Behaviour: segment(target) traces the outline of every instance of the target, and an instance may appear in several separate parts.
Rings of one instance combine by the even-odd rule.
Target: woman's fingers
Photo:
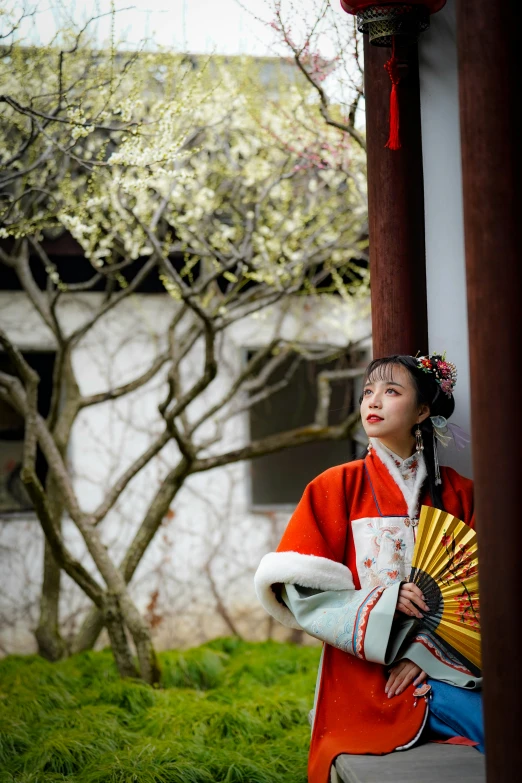
[[[387,689],[384,689],[388,696],[388,698],[392,698],[395,693],[396,693],[397,689],[402,681],[402,677],[399,675],[394,677],[388,685]]]
[[[385,693],[388,694],[392,687],[395,680],[395,678],[392,674],[389,678],[385,687]]]
[[[421,672],[418,676],[414,681],[414,685],[417,686],[421,684],[426,680],[428,676],[426,672],[422,671]]]
[[[419,598],[422,599],[424,598],[423,594],[419,587],[413,583],[409,582],[403,582],[401,587],[401,591],[406,591]]]
[[[406,665],[399,670],[396,676],[391,683],[389,681],[385,690],[387,692],[388,698],[390,698],[403,692],[412,682],[415,678],[419,679],[423,674],[425,679],[425,674],[417,665],[410,661],[405,661]]]
[[[424,596],[421,590],[415,585],[410,583],[412,590],[414,594],[416,603],[421,606],[426,610],[424,611],[429,611],[429,606],[426,604]]]
[[[420,619],[422,618],[422,613],[407,599],[401,599],[397,605],[398,610],[410,616],[416,617]]]
[[[399,593],[399,600],[403,598],[409,601],[419,608],[425,611],[429,611],[429,608],[425,601],[422,593],[419,588],[411,583],[406,583],[401,586]]]
[[[411,598],[412,602],[416,604],[419,608],[426,612],[430,611],[429,610],[429,607],[425,601],[417,596],[415,596]]]
[[[420,671],[419,667],[415,666],[406,672],[398,684],[393,693],[389,694],[390,696],[397,695],[404,691],[407,686],[413,681]]]
[[[416,604],[427,612],[429,609],[428,605],[425,602],[424,597],[421,590],[417,586],[410,583],[406,583],[401,589],[399,593],[405,595]]]
[[[400,597],[397,603],[397,609],[402,612],[410,616],[414,616],[420,619],[424,616],[422,614],[419,610],[408,598]]]
[[[404,661],[395,666],[391,671],[385,688],[385,693],[389,693],[396,683],[401,671],[402,671],[408,662]]]
[[[405,659],[394,666],[389,675],[385,688],[385,692],[390,698],[401,693],[413,682],[416,687],[427,679],[427,674],[418,666],[408,659]]]

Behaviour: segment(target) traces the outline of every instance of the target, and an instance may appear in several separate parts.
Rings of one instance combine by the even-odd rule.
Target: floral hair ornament
[[[417,363],[418,368],[424,372],[433,374],[436,381],[447,396],[451,397],[457,381],[457,369],[455,364],[446,361],[446,352],[442,354],[434,353],[427,356],[418,356],[414,357]]]
[[[439,461],[438,456],[437,441],[445,448],[453,440],[457,449],[463,449],[470,441],[469,435],[457,425],[448,422],[444,416],[434,416],[430,417],[433,427],[433,445],[435,468],[435,485],[441,485],[441,481]],[[445,351],[443,354],[435,353],[424,356],[415,356],[418,368],[424,372],[432,374],[443,392],[449,397],[451,397],[457,381],[457,369],[455,364],[447,361]]]

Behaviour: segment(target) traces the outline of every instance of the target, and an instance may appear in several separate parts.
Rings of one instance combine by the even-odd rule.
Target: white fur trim
[[[421,455],[419,459],[419,467],[413,485],[411,489],[403,478],[394,461],[377,438],[370,438],[370,441],[377,455],[383,463],[399,488],[407,505],[407,511],[410,518],[416,517],[419,503],[422,486],[427,475],[427,471],[424,457]]]
[[[428,719],[429,713],[429,702],[426,706],[423,723],[415,737],[405,745],[397,747],[394,751],[403,751],[408,749],[412,747],[419,739],[424,729]]]
[[[265,555],[262,559],[254,577],[254,583],[257,596],[266,611],[282,624],[295,629],[301,628],[288,608],[277,600],[271,585],[278,583],[291,584],[322,590],[334,590],[355,589],[350,569],[341,563],[326,558],[289,551],[287,552],[272,552]]]

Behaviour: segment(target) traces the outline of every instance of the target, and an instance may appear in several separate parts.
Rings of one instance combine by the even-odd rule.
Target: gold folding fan
[[[465,523],[448,513],[428,506],[422,505],[413,557],[410,580],[420,588],[430,609],[419,623],[448,644],[459,655],[480,669],[481,665],[477,543],[475,532]]]

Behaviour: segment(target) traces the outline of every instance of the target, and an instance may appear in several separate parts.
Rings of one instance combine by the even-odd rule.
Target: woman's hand
[[[390,671],[389,677],[385,689],[389,699],[401,693],[413,682],[415,686],[420,685],[427,678],[427,674],[418,666],[408,659],[405,659],[396,664]]]
[[[396,609],[401,612],[407,615],[416,617],[421,619],[423,616],[420,610],[429,611],[429,607],[425,602],[421,589],[412,583],[403,583],[400,589]]]

